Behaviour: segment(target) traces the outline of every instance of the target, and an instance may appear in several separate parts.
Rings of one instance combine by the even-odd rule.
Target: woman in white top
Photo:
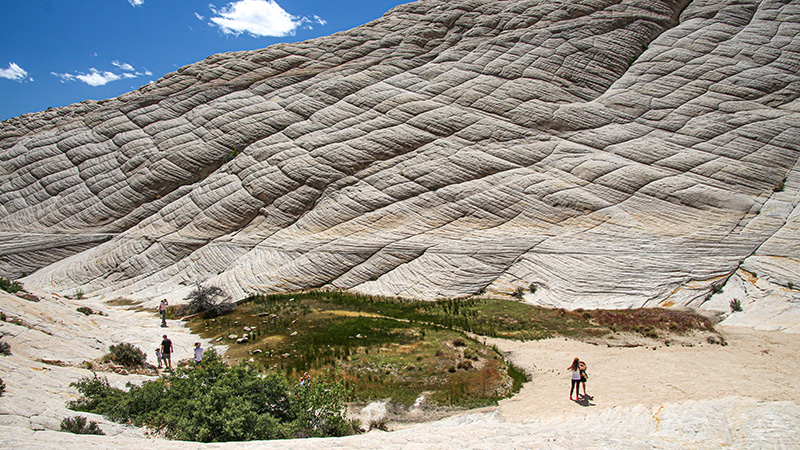
[[[570,400],[579,400],[579,388],[581,380],[580,365],[580,359],[576,357],[571,366],[567,369],[571,371],[571,379]],[[575,393],[575,397],[573,398],[572,393],[574,389]]]

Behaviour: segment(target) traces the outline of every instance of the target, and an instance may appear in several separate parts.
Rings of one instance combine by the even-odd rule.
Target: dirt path
[[[539,341],[520,342],[490,339],[488,344],[495,344],[517,364],[532,375],[532,381],[526,384],[518,395],[499,403],[499,412],[506,421],[521,422],[565,414],[598,412],[604,408],[639,405],[652,407],[691,400],[704,400],[738,395],[766,401],[791,401],[800,404],[800,392],[797,388],[797,369],[800,365],[800,335],[776,332],[761,332],[739,327],[718,327],[729,345],[725,346],[705,343],[693,347],[675,346],[615,348],[556,338]],[[581,402],[569,401],[570,374],[567,368],[575,357],[579,357],[588,364],[590,378],[586,390],[593,399]]]

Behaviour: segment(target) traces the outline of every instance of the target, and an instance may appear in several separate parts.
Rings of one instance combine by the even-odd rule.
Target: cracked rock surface
[[[690,305],[730,311],[713,289],[734,280],[743,305],[737,324],[796,331],[800,280],[800,3],[774,0],[577,0],[565,1],[423,0],[397,7],[374,22],[324,38],[252,51],[214,55],[113,100],[88,101],[0,122],[0,273],[49,292],[157,302],[156,298],[182,299],[197,281],[218,285],[238,299],[253,294],[324,286],[371,294],[429,299],[524,290],[525,302],[572,308]]]

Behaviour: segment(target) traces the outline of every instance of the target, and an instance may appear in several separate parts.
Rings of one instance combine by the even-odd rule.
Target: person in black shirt
[[[162,341],[161,346],[162,358],[164,361],[165,365],[168,370],[171,370],[171,353],[173,352],[173,348],[172,341],[168,338],[166,334],[165,334]]]

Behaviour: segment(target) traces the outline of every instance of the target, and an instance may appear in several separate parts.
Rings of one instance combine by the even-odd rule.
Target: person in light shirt
[[[196,365],[200,365],[202,359],[203,349],[200,342],[197,342],[193,345],[195,345],[194,350],[194,361]]]
[[[571,379],[570,400],[580,400],[580,393],[579,391],[581,379],[580,366],[580,360],[577,356],[573,362],[571,366],[567,369],[571,371]],[[575,393],[575,397],[573,399],[573,389]]]

